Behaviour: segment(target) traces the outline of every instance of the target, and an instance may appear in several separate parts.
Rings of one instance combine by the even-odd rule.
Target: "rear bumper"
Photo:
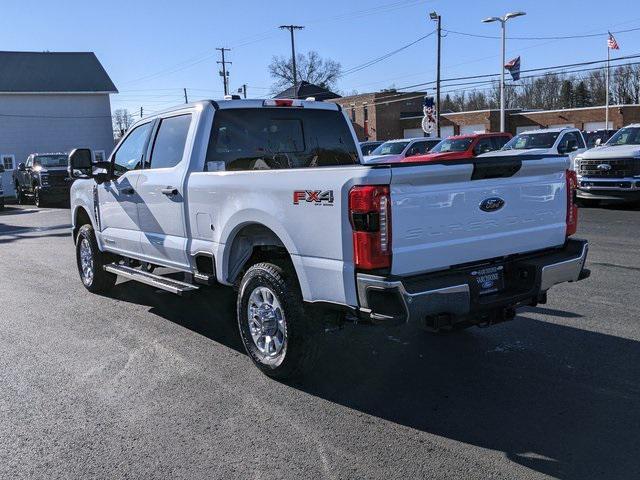
[[[478,265],[458,268],[436,273],[404,278],[383,277],[359,273],[357,277],[357,291],[361,315],[368,317],[373,323],[390,324],[410,323],[421,326],[427,326],[437,320],[452,325],[459,322],[481,323],[498,313],[502,315],[508,309],[544,302],[546,291],[556,284],[577,281],[589,276],[589,271],[584,268],[589,244],[583,240],[569,240],[564,247],[528,255],[513,256],[505,261],[493,262],[505,266],[505,288],[500,292],[481,296],[470,274]]]

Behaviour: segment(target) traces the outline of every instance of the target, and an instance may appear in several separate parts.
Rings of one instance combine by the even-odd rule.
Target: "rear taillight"
[[[350,219],[353,231],[354,261],[356,268],[363,270],[371,270],[387,268],[391,267],[391,207],[389,186],[383,185],[355,186],[349,191],[349,203]]]
[[[566,181],[567,201],[566,224],[566,236],[568,237],[576,233],[578,221],[578,209],[576,203],[577,183],[577,173],[573,170],[566,170]]]

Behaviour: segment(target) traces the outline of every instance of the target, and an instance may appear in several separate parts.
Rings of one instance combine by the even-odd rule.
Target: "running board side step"
[[[104,270],[110,273],[160,289],[179,295],[190,291],[197,290],[199,287],[190,283],[183,282],[169,278],[122,265],[114,264],[109,264],[104,266]]]

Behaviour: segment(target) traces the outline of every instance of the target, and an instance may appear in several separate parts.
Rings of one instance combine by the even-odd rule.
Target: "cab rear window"
[[[341,112],[324,110],[285,108],[262,108],[260,109],[228,109],[218,110],[215,115],[207,153],[206,169],[215,164],[218,171],[223,164],[225,170],[254,170],[296,168],[309,168],[358,164],[359,159],[357,147]]]

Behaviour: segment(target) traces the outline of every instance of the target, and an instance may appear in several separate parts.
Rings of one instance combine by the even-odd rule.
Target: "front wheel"
[[[81,227],[78,233],[76,244],[76,251],[77,265],[80,276],[84,286],[92,293],[106,293],[115,285],[117,277],[113,274],[105,271],[104,266],[113,260],[110,255],[99,250],[92,225],[87,224]]]
[[[41,208],[45,207],[47,203],[45,200],[44,194],[41,191],[40,187],[35,187],[34,192],[34,203],[37,208]]]
[[[295,274],[277,265],[269,263],[259,263],[249,268],[242,279],[237,304],[237,317],[240,334],[246,351],[255,365],[268,376],[282,380],[299,376],[313,365],[318,348],[317,337],[319,322],[314,321],[314,316],[305,314],[301,293]]]

